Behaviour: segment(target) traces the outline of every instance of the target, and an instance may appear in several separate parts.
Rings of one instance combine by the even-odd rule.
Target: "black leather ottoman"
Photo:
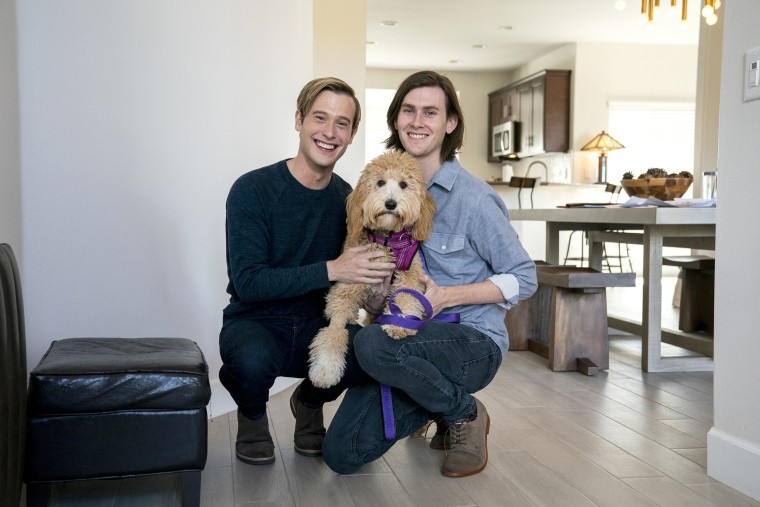
[[[73,338],[54,342],[30,376],[28,408],[25,480],[27,484],[27,506],[47,505],[52,483],[73,480],[115,478],[164,473],[181,473],[183,505],[200,505],[200,476],[207,458],[207,406],[211,393],[208,378],[208,368],[202,353],[192,340],[180,338]]]

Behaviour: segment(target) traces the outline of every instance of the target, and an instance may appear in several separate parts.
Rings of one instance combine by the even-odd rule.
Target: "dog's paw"
[[[316,387],[327,388],[335,385],[342,379],[346,366],[345,356],[347,351],[348,333],[346,329],[332,329],[328,327],[321,330],[314,339],[310,346],[309,369],[309,378]]]
[[[309,378],[313,385],[319,388],[323,388],[323,389],[331,387],[337,384],[342,377],[342,372],[337,372],[332,368],[316,364],[312,364],[309,369]]]
[[[386,324],[381,326],[384,332],[394,339],[402,339],[411,336],[415,335],[417,331],[413,329],[409,329],[389,324]]]

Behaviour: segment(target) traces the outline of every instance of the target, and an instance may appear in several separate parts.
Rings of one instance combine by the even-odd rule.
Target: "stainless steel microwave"
[[[493,126],[492,132],[492,149],[494,157],[513,158],[517,158],[517,154],[520,148],[517,145],[519,122],[510,121]]]

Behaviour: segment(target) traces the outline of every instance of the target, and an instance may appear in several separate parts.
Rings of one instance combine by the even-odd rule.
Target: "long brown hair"
[[[442,89],[446,98],[446,117],[456,116],[458,120],[456,128],[449,134],[445,135],[441,151],[442,160],[452,160],[464,142],[464,120],[462,110],[454,86],[449,78],[433,71],[419,71],[406,78],[399,87],[387,111],[387,125],[391,133],[389,137],[384,141],[386,148],[405,151],[395,126],[395,122],[398,116],[404,99],[408,93],[414,89],[424,87],[437,87]]]

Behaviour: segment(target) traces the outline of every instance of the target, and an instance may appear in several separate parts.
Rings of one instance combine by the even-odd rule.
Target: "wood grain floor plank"
[[[507,431],[514,429],[523,429],[535,427],[531,422],[517,414],[515,410],[502,402],[501,396],[495,396],[491,394],[492,390],[486,389],[475,395],[485,406],[491,420],[491,427],[498,430]]]
[[[594,506],[593,502],[583,495],[572,485],[565,481],[524,451],[514,452],[495,452],[489,454],[489,466],[493,466],[499,470],[503,476],[513,483],[535,504],[541,506],[588,507]]]
[[[686,486],[695,491],[710,501],[712,505],[719,506],[744,507],[760,507],[760,501],[757,501],[721,483],[712,483],[708,484],[688,485]]]
[[[672,427],[681,432],[690,436],[696,440],[702,442],[706,447],[707,435],[711,427],[711,426],[700,421],[686,418],[688,419],[666,420],[660,421]]]
[[[525,409],[525,416],[545,432],[565,444],[584,457],[604,469],[617,478],[662,476],[662,474],[652,467],[583,427],[562,416],[562,412],[549,409]]]
[[[708,507],[714,505],[711,501],[696,492],[668,477],[661,477],[657,478],[633,478],[623,480],[633,488],[650,498],[659,505],[664,506]]]
[[[705,468],[707,467],[707,450],[705,446],[704,448],[686,449],[673,449],[674,451],[683,456],[687,457],[687,458]]]
[[[666,419],[679,419],[683,416],[688,416],[709,424],[712,422],[713,414],[713,401],[711,396],[704,394],[702,399],[696,400],[693,399],[689,400],[663,390],[657,387],[634,380],[621,381],[611,380],[610,383],[622,389],[630,392],[642,398],[649,400],[666,408],[669,412],[664,413],[660,416],[652,414],[652,416],[661,420]],[[681,414],[675,418],[672,413]]]
[[[671,477],[684,484],[698,484],[716,482],[707,476],[705,468],[682,456],[668,448],[640,434],[626,426],[603,415],[592,411],[568,411],[561,414],[570,420],[585,427],[601,437],[651,466],[663,474]]]
[[[356,506],[369,507],[416,507],[414,503],[394,474],[381,474],[379,475],[353,475],[344,477],[345,482],[350,492]]]
[[[703,447],[702,443],[684,434],[665,424],[623,404],[609,397],[588,391],[578,391],[571,394],[581,406],[591,409],[631,429],[644,436],[669,448],[690,448]]]
[[[321,458],[306,457],[299,455],[292,449],[281,449],[282,460],[288,477],[288,482],[295,503],[300,507],[353,507],[354,503],[350,493],[342,477],[331,470]]]
[[[230,431],[229,414],[224,414],[215,417],[208,421],[208,446],[206,468],[225,467],[231,467],[231,461],[233,457],[232,447],[233,443],[230,437]]]
[[[435,507],[476,505],[473,501],[461,488],[462,481],[441,476],[440,470],[444,459],[444,451],[430,449],[428,441],[420,438],[406,439],[398,443],[383,457],[409,496],[413,504],[418,507]]]
[[[650,507],[654,505],[649,499],[639,493],[607,471],[583,456],[572,448],[561,442],[545,431],[541,430],[524,430],[516,432],[515,439],[531,457],[569,484],[586,497],[599,506],[617,507],[621,505],[630,506],[645,506]]]
[[[232,465],[224,467],[215,467],[207,468],[203,471],[201,481],[201,507],[236,507],[234,492],[232,469]]]
[[[713,384],[712,380],[713,376],[713,372],[666,372],[659,375],[670,380],[703,392],[710,395],[713,395]]]

